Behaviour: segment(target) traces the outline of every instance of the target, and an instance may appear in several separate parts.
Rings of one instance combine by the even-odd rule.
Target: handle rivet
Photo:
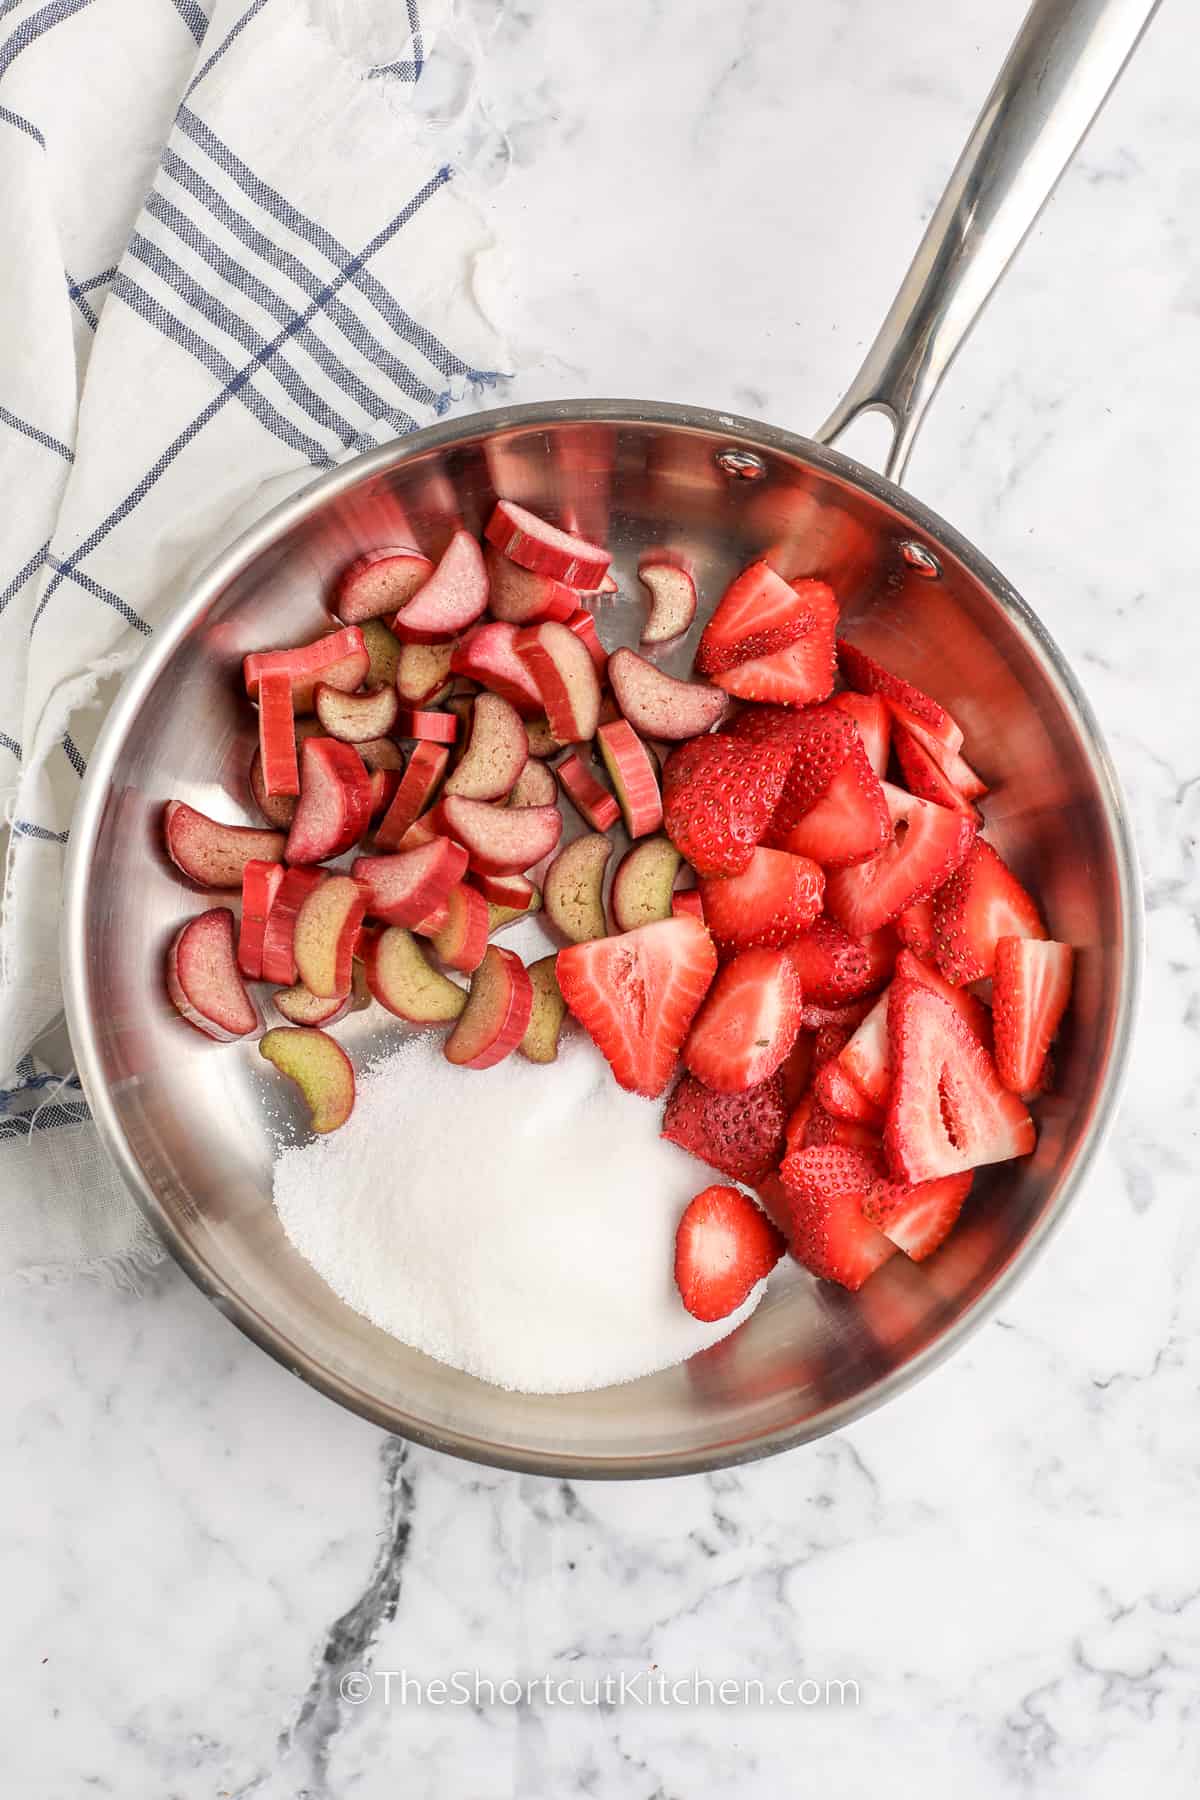
[[[936,556],[925,546],[917,541],[909,539],[900,541],[899,550],[902,558],[916,574],[926,579],[938,579],[942,573],[940,564]]]
[[[764,478],[767,472],[765,463],[761,457],[754,453],[732,447],[726,447],[715,453],[715,461],[724,473],[735,479],[746,481],[756,481]]]

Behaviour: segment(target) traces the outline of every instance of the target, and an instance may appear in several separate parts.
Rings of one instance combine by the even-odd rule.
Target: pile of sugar
[[[758,1303],[761,1284],[737,1313],[717,1324],[703,1325],[685,1311],[673,1281],[674,1233],[686,1201],[717,1176],[659,1137],[662,1105],[621,1091],[590,1042],[568,1037],[554,1066],[537,1066],[516,1055],[486,1073],[453,1068],[430,1038],[410,1038],[363,1077],[351,1120],[334,1134],[280,1151],[275,1165],[274,1200],[286,1235],[345,1303],[408,1345],[498,1386],[533,1393],[581,1391],[617,1383],[675,1364],[727,1335]]]

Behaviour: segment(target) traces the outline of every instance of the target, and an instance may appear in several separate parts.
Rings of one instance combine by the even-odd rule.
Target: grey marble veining
[[[4,1461],[3,1787],[24,1800],[115,1794],[126,1800],[410,1800],[820,1795],[855,1800],[884,1781],[892,1796],[1124,1800],[1132,1790],[1182,1800],[1200,1783],[1200,1327],[1197,1091],[1200,1072],[1200,813],[1194,491],[1200,460],[1200,240],[1197,235],[1200,25],[1192,8],[1168,5],[947,383],[911,465],[911,486],[987,550],[1039,610],[1082,674],[1124,779],[1146,872],[1151,959],[1139,1053],[1122,1115],[1103,1162],[1051,1248],[997,1320],[919,1387],[835,1439],[749,1469],[665,1484],[579,1487],[475,1469],[391,1441],[312,1394],[250,1346],[169,1267],[138,1297],[80,1285],[10,1295],[0,1315],[0,1351],[9,1374]],[[428,103],[471,153],[481,196],[506,252],[478,270],[481,293],[504,309],[517,370],[511,397],[620,393],[725,406],[800,428],[824,416],[873,332],[1020,16],[1019,0],[927,8],[913,0],[549,5],[468,3],[482,65],[450,73]],[[653,1668],[667,1676],[858,1683],[856,1705],[386,1705],[381,1672],[517,1680],[628,1677]],[[378,1686],[366,1700],[342,1685],[365,1669]]]

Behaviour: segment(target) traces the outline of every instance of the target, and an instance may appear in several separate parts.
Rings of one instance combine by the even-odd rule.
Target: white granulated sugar
[[[719,1176],[659,1136],[662,1105],[621,1091],[590,1042],[567,1037],[555,1065],[537,1067],[516,1054],[488,1072],[466,1072],[447,1063],[436,1040],[412,1037],[362,1078],[353,1115],[337,1133],[280,1151],[275,1168],[274,1201],[288,1239],[343,1300],[394,1336],[444,1362],[500,1386],[530,1393],[579,1391],[621,1382],[677,1363],[728,1334],[758,1303],[761,1284],[737,1313],[716,1324],[701,1324],[685,1311],[673,1280],[674,1234],[688,1199]]]

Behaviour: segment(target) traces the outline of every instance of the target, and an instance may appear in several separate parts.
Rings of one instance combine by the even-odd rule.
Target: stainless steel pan
[[[896,1393],[955,1347],[1017,1281],[1078,1191],[1112,1114],[1129,1047],[1140,963],[1140,907],[1134,855],[1114,774],[1087,701],[1043,625],[1000,573],[950,526],[894,485],[827,446],[865,408],[885,410],[895,427],[886,476],[899,479],[921,418],[945,369],[1154,12],[1149,0],[1038,0],[1024,25],[881,332],[847,396],[815,440],[719,413],[618,400],[520,407],[435,426],[339,469],[266,517],[208,570],[123,687],[91,764],[73,831],[63,933],[64,987],[79,1072],[99,1127],[133,1194],[191,1276],[244,1331],[302,1377],[385,1428],[460,1456],[548,1474],[627,1477],[692,1471],[759,1457],[831,1431]],[[236,672],[244,651],[315,634],[331,580],[354,552],[392,539],[398,507],[433,550],[459,515],[475,529],[499,492],[598,534],[613,547],[623,593],[634,594],[638,555],[662,543],[689,553],[709,604],[733,571],[769,547],[785,573],[822,572],[836,584],[853,636],[952,707],[993,790],[986,807],[990,836],[1039,890],[1053,934],[1078,946],[1078,990],[1033,1159],[987,1173],[967,1220],[932,1261],[918,1268],[897,1257],[855,1297],[792,1271],[735,1337],[680,1369],[582,1396],[518,1397],[453,1371],[391,1340],[341,1304],[285,1242],[271,1207],[266,1072],[252,1044],[217,1049],[179,1026],[162,989],[162,953],[180,915],[197,906],[158,851],[159,809],[173,795],[227,818],[241,817],[252,735]],[[343,1034],[351,1047],[387,1034],[377,1012],[358,1015]],[[637,636],[626,604],[601,617],[608,643]]]

